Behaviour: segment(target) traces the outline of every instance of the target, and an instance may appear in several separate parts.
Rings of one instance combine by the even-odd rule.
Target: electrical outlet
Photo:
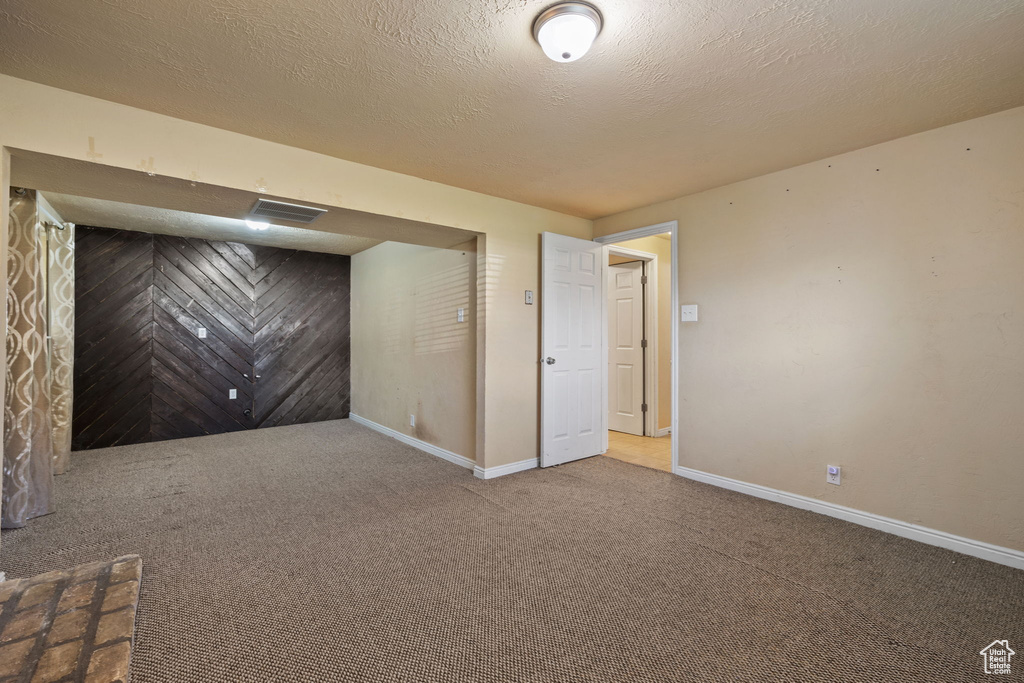
[[[229,392],[229,399],[233,399],[231,400],[237,399],[237,389],[230,389]]]
[[[534,302],[534,292],[531,290],[525,290],[525,305],[532,305]]]
[[[698,305],[681,305],[680,318],[680,322],[698,322]]]
[[[415,415],[411,414],[410,415],[410,425],[411,427],[415,427],[415,422],[416,420]]]
[[[461,323],[465,322],[465,309],[460,307],[457,311],[457,322]]]
[[[205,328],[198,328],[198,332],[197,334],[198,338],[203,339],[207,337],[207,329]]]
[[[841,485],[841,466],[828,465],[827,468],[827,483],[837,485]]]

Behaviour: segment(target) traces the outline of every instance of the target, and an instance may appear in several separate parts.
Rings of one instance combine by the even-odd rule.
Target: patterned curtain
[[[49,257],[48,288],[48,318],[50,341],[49,361],[53,455],[53,474],[63,474],[69,466],[71,447],[71,427],[73,394],[74,294],[74,260],[75,228],[73,224],[66,224],[63,229],[49,229],[46,234]]]
[[[7,308],[7,357],[5,395],[2,512],[2,527],[7,528],[22,527],[32,518],[52,512],[53,452],[51,426],[50,393],[46,337],[46,232],[38,218],[34,191],[27,191],[20,195],[12,189],[9,233]]]

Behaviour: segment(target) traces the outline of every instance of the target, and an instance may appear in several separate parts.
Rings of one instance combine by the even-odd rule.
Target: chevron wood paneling
[[[159,440],[243,430],[254,426],[251,414],[253,402],[252,382],[254,289],[245,272],[238,272],[228,264],[209,241],[159,235],[154,238],[154,278],[153,399],[154,411],[152,440]],[[229,399],[229,389],[237,389],[237,399]],[[206,329],[206,338],[199,338],[199,329]]]
[[[152,385],[151,372],[153,327],[152,268],[153,237],[147,234],[113,230],[81,228],[76,233],[75,256],[75,317],[74,410],[72,420],[72,443],[75,450],[149,441]]]
[[[76,343],[83,360],[76,359],[75,447],[79,449],[201,435],[346,417],[349,409],[349,293],[350,265],[348,257],[186,238],[80,227],[76,266],[78,273]],[[138,421],[119,412],[130,400]],[[117,269],[103,270],[113,257]],[[237,399],[229,399],[229,390],[236,389]]]
[[[350,262],[346,256],[343,262],[333,255],[253,247],[253,282],[255,286],[254,345],[255,373],[259,377],[255,385],[255,418],[259,427],[305,423],[347,417],[350,405],[350,336],[349,332]]]

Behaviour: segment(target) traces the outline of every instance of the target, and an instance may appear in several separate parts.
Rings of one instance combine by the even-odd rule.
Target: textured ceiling
[[[548,0],[206,0],[5,0],[0,7],[0,71],[34,81],[359,162],[586,217],[595,217],[712,187],[1024,103],[1024,0],[596,0],[607,22],[591,53],[573,64],[551,63],[531,40],[531,22]]]

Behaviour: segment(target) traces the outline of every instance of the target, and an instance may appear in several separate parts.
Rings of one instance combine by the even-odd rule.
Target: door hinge
[[[642,284],[646,285],[648,282],[648,276],[644,275],[641,278],[641,284]]]
[[[642,348],[646,349],[648,345],[648,341],[645,339],[644,338],[641,342],[641,348]]]
[[[648,405],[645,403],[643,403],[641,407],[642,412],[646,413],[648,410]]]

